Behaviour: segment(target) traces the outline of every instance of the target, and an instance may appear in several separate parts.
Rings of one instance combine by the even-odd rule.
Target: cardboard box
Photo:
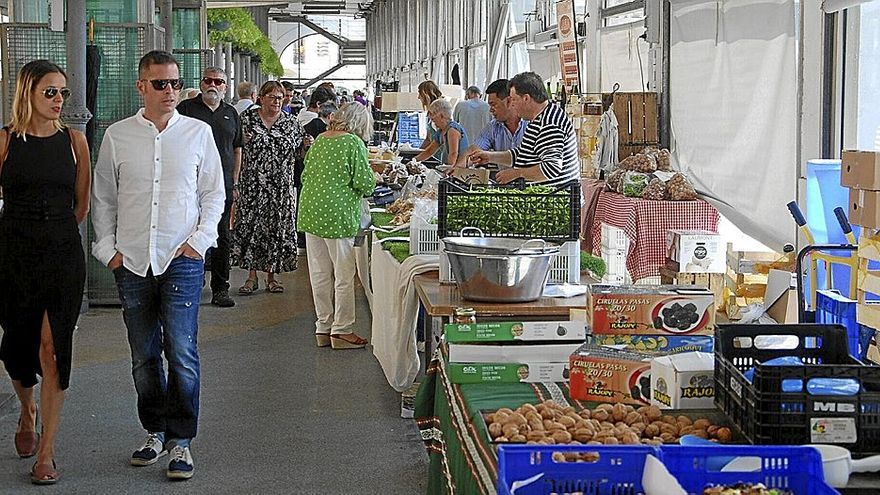
[[[471,363],[567,363],[569,356],[582,344],[578,343],[537,345],[530,344],[526,345],[510,344],[506,345],[494,344],[468,344],[450,343],[448,346],[450,362]]]
[[[419,112],[424,111],[424,107],[418,97],[418,92],[383,92],[381,96],[381,106],[378,108],[383,112],[395,112],[412,111]]]
[[[679,272],[690,273],[725,273],[727,264],[726,255],[726,245],[719,234],[707,231],[695,230],[669,230],[667,234],[666,244],[667,250],[667,258],[679,263]]]
[[[880,190],[880,153],[869,151],[862,151],[846,150],[842,152],[841,167],[841,186],[852,188],[866,190]]]
[[[765,308],[766,313],[780,324],[787,323],[799,323],[796,282],[792,273],[779,270],[770,270],[765,298]]]
[[[659,352],[672,354],[677,353],[698,351],[710,353],[714,352],[714,336],[708,335],[675,336],[669,335],[593,335],[588,338],[588,342],[598,345],[613,346],[636,352]]]
[[[638,353],[589,344],[585,344],[570,356],[570,397],[575,400],[628,404],[639,406],[650,404],[650,384],[651,361],[657,354]]]
[[[476,168],[454,167],[451,174],[454,177],[458,178],[468,184],[488,184],[490,173],[488,169],[484,168]]]
[[[851,224],[857,225],[868,228],[880,228],[880,191],[852,189],[850,191],[849,220]]]
[[[639,286],[621,286],[594,284],[587,288],[587,311],[588,323],[592,329],[592,334],[620,334],[627,335],[644,334],[653,335],[657,334],[674,335],[713,334],[715,325],[715,308],[714,295],[709,289],[694,287],[637,285]]]
[[[447,367],[447,373],[451,383],[460,384],[489,383],[523,383],[564,382],[569,380],[569,363],[466,363],[448,362]]]
[[[651,366],[651,404],[664,409],[714,409],[714,356],[708,353],[698,352],[690,352],[675,355],[658,357],[653,360]]]
[[[510,322],[466,324],[447,324],[444,329],[447,341],[459,343],[472,342],[538,341],[578,341],[582,343],[586,337],[586,326],[584,321],[562,321],[558,322]]]

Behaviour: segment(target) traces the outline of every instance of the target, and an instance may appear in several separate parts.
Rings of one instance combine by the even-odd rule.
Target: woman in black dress
[[[64,127],[59,119],[64,99],[69,95],[64,70],[49,61],[37,60],[24,65],[18,76],[11,123],[0,131],[0,182],[4,203],[0,224],[0,324],[3,330],[0,355],[22,405],[14,446],[22,458],[37,455],[37,460],[31,470],[31,481],[36,484],[53,484],[59,477],[54,461],[54,446],[66,390],[69,386],[73,335],[82,302],[85,279],[85,260],[78,226],[86,217],[89,202],[90,166],[88,146],[82,133]],[[38,375],[43,376],[40,397],[42,414],[38,415],[33,389]],[[39,422],[42,426],[42,435],[36,430]]]

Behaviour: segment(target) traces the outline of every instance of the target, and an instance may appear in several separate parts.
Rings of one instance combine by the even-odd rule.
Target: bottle
[[[556,86],[556,90],[555,94],[558,99],[562,93],[562,85],[560,81],[557,81]]]
[[[455,308],[454,313],[455,314],[454,319],[455,323],[461,325],[476,324],[476,311],[472,308],[468,308],[458,307],[460,308]]]
[[[553,95],[551,89],[550,83],[549,80],[546,84],[546,90],[548,98],[552,100],[553,99]]]

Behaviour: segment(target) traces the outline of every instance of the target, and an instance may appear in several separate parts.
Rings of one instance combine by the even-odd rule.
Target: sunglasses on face
[[[147,81],[148,80],[141,80],[144,82],[150,82],[153,88],[158,91],[164,91],[169,84],[174,90],[178,90],[182,89],[184,83],[183,80],[178,78],[179,79],[155,79]]]
[[[220,86],[226,83],[225,79],[220,78],[204,77],[201,80],[202,83],[209,86],[213,85],[214,86]]]
[[[63,99],[68,99],[71,93],[70,89],[65,87],[63,88],[58,88],[50,86],[43,90],[43,95],[48,99],[53,99],[56,95],[60,93]]]

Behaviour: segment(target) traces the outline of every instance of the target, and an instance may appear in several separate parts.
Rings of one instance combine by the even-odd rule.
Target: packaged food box
[[[688,273],[725,273],[727,264],[726,255],[726,245],[719,234],[713,232],[701,230],[668,230],[666,242],[667,252],[667,258],[679,263],[679,272]]]
[[[599,345],[620,347],[624,349],[639,352],[661,352],[670,354],[697,351],[709,353],[714,352],[714,337],[709,335],[688,335],[684,336],[666,335],[618,335],[604,334],[602,335],[593,335],[588,338],[588,342]]]
[[[447,342],[493,342],[516,341],[584,341],[586,337],[586,326],[584,321],[552,321],[550,322],[502,322],[467,324],[447,324],[444,329]]]
[[[509,344],[503,345],[495,343],[473,344],[448,343],[449,362],[472,363],[567,363],[569,356],[582,344],[576,342],[565,344]]]
[[[676,335],[713,334],[715,325],[715,312],[714,295],[708,288],[660,285],[617,286],[613,285],[593,284],[587,288],[587,318],[593,334],[614,334],[635,335],[640,334],[663,335]]]
[[[612,403],[622,403],[640,406],[649,404],[651,395],[651,360],[658,355],[621,350],[590,344],[585,344],[570,356],[570,395],[572,399],[579,400]]]
[[[714,407],[714,355],[702,352],[689,352],[674,355],[657,357],[651,362],[651,404],[664,409],[702,409]]]
[[[449,362],[447,366],[447,372],[451,383],[460,384],[489,383],[522,383],[561,382],[568,381],[569,375],[569,363],[465,363]]]

